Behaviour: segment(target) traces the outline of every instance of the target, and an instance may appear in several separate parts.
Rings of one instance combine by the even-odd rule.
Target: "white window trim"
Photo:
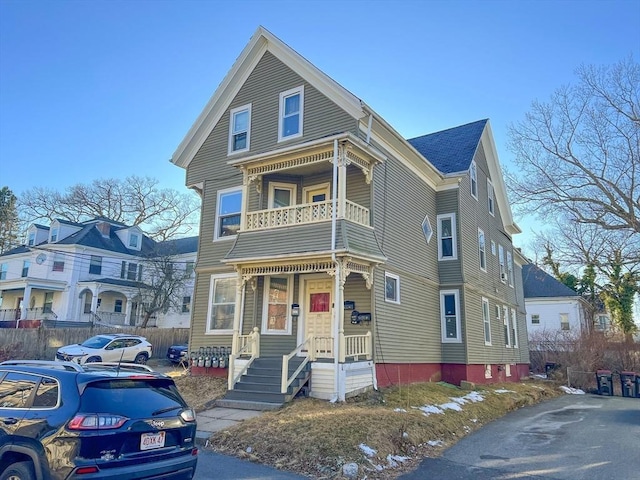
[[[398,304],[402,303],[400,301],[400,277],[397,275],[387,272],[385,272],[384,294],[384,298],[386,303]],[[396,280],[396,297],[398,297],[394,300],[388,299],[386,295],[386,280],[387,278],[391,278]]]
[[[141,241],[141,234],[137,232],[130,232],[129,235],[128,244],[127,248],[129,249],[133,249],[138,250],[142,247],[140,247]],[[133,246],[131,243],[132,239],[135,239],[135,243]]]
[[[513,255],[511,251],[507,250],[506,253],[506,264],[508,284],[510,287],[514,288],[514,274],[513,259]]]
[[[263,292],[262,326],[261,331],[261,335],[291,335],[292,329],[291,305],[293,302],[293,283],[291,275],[275,275],[273,276],[266,276],[264,281]],[[281,278],[285,278],[287,281],[287,330],[268,330],[268,307],[269,306],[268,295],[270,285],[270,281],[272,277]]]
[[[450,213],[448,214],[441,214],[437,216],[437,221],[438,255],[438,260],[440,261],[457,260],[457,236],[456,232],[457,230],[456,217],[456,213]],[[452,242],[452,257],[443,257],[442,246],[442,232],[441,221],[445,219],[451,219],[452,230],[451,234]]]
[[[491,240],[491,252],[493,256],[496,256],[496,245],[495,241]]]
[[[488,204],[488,208],[489,214],[495,217],[495,199],[494,188],[492,183],[488,178],[487,180]]]
[[[303,134],[304,100],[304,85],[280,93],[279,98],[278,132],[278,142],[286,141],[292,139],[301,137]],[[300,96],[299,123],[299,130],[297,134],[287,136],[283,136],[284,114],[284,99],[297,94],[301,95]]]
[[[506,267],[505,250],[502,245],[498,244],[499,268],[499,278],[501,282],[506,284],[506,280],[507,274]]]
[[[430,220],[428,215],[426,215],[424,220],[423,221],[421,226],[422,226],[423,233],[425,236],[426,243],[429,244],[431,239],[433,236],[433,229],[431,225]],[[426,224],[429,228],[429,232],[428,234],[424,232]]]
[[[506,377],[510,377],[512,376],[511,371],[511,365],[509,364],[505,364],[505,375]]]
[[[479,267],[481,271],[487,272],[487,265],[486,242],[486,235],[482,229],[478,228],[478,243],[479,263]],[[480,243],[481,235],[484,242],[484,244]],[[484,258],[484,266],[483,268],[482,261],[483,256]]]
[[[492,368],[491,364],[485,364],[485,378],[488,378],[486,379],[492,378]]]
[[[223,241],[231,239],[235,239],[238,235],[232,235],[221,237],[219,237],[219,228],[221,197],[223,195],[234,192],[240,192],[241,195],[244,195],[243,186],[238,186],[236,187],[232,187],[220,190],[218,190],[217,194],[216,207],[216,211],[214,229],[214,241]],[[241,225],[242,223],[242,205],[243,201],[241,201],[241,209],[240,213],[241,217]]]
[[[302,195],[303,203],[307,204],[313,202],[307,202],[306,198],[309,191],[318,190],[325,190],[326,201],[331,200],[331,191],[329,182],[326,182],[317,184],[305,186],[303,188]]]
[[[563,331],[569,331],[571,330],[571,326],[569,313],[566,313],[562,312],[557,315],[559,315],[560,325],[560,330]],[[564,324],[568,325],[568,329],[563,329],[562,326]],[[566,316],[567,321],[565,322],[562,321],[563,316]]]
[[[212,303],[214,293],[215,279],[236,278],[237,283],[237,273],[230,273],[228,274],[211,274],[210,281],[207,314],[205,328],[205,335],[226,335],[233,334],[233,329],[210,329],[213,301]],[[242,318],[240,318],[240,324],[239,331],[242,332]],[[234,311],[234,316],[239,313]],[[235,304],[237,305],[237,298]],[[236,290],[236,296],[237,294],[237,288]]]
[[[49,238],[51,243],[54,243],[58,241],[60,235],[60,231],[59,227],[52,227],[50,232],[50,236]]]
[[[232,109],[230,112],[230,117],[228,145],[228,155],[233,155],[244,152],[251,150],[250,149],[251,119],[252,115],[252,104],[248,104]],[[243,133],[241,132],[233,132],[234,120],[234,115],[243,112],[248,111],[248,118],[246,134],[246,147],[242,149],[233,150],[233,141],[234,133]]]
[[[275,189],[285,190],[289,190],[291,193],[291,199],[292,201],[290,206],[293,206],[297,204],[297,186],[295,183],[269,182],[268,203],[268,208],[275,208],[274,205]]]
[[[513,337],[513,348],[519,348],[518,336],[517,319],[516,310],[512,308],[511,311],[511,318]]]
[[[511,329],[509,317],[509,309],[507,306],[503,306],[503,334],[506,327],[507,333],[505,340],[505,347],[507,348],[511,348]]]
[[[491,326],[490,311],[490,306],[489,301],[486,297],[482,297],[483,325],[483,332],[484,342],[486,346],[491,346],[492,344]],[[484,328],[488,327],[489,340],[487,340]]]
[[[442,343],[462,343],[461,326],[461,314],[460,307],[459,290],[455,289],[453,290],[440,290],[440,305],[441,327],[441,339]],[[446,338],[446,319],[444,301],[445,295],[454,295],[456,311],[456,331],[457,335],[456,338]]]
[[[470,193],[472,197],[478,200],[478,192],[477,169],[477,165],[475,161],[472,161],[469,168],[470,182]],[[475,194],[473,187],[475,183]]]

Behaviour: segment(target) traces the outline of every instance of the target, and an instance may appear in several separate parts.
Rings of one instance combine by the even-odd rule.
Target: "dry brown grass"
[[[448,447],[472,431],[514,409],[562,394],[553,384],[528,381],[479,387],[476,391],[484,397],[482,402],[464,404],[461,411],[445,410],[443,414],[424,415],[417,407],[450,403],[452,397],[461,397],[471,392],[446,384],[427,383],[384,389],[379,392],[372,392],[339,404],[312,399],[298,399],[278,411],[270,412],[213,435],[209,441],[214,450],[320,479],[339,478],[342,465],[349,462],[357,462],[361,467],[359,478],[380,479],[394,478],[404,471],[414,468],[424,456],[437,456],[444,447],[432,447],[426,442],[440,440]],[[387,466],[387,455],[408,456],[409,460],[395,468],[377,471],[375,465]],[[373,458],[367,458],[358,446],[364,444],[378,452]],[[496,389],[510,392],[496,393]]]
[[[180,393],[188,404],[197,412],[207,409],[212,407],[215,400],[222,397],[227,391],[227,379],[209,376],[191,376],[181,373],[176,375],[169,373],[173,378]]]

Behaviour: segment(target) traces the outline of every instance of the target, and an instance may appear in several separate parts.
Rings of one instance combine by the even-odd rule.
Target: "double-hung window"
[[[514,348],[518,348],[519,342],[518,344],[518,340],[517,319],[516,310],[512,308],[511,311],[511,339],[512,345]]]
[[[131,262],[128,264],[127,273],[127,280],[135,281],[137,277],[138,265],[135,263]]]
[[[269,208],[280,208],[292,206],[296,204],[297,188],[296,184],[281,183],[275,182],[269,182],[269,193],[268,200]]]
[[[303,132],[304,96],[304,85],[296,88],[280,93],[279,118],[279,122],[278,141],[281,141],[302,136]]]
[[[483,326],[484,324],[484,335],[485,345],[491,345],[491,334],[490,315],[490,311],[489,300],[483,297],[482,300]]]
[[[460,343],[462,338],[461,335],[461,323],[459,301],[459,290],[442,290],[440,294],[441,324],[442,340],[443,343]]]
[[[21,277],[26,278],[24,277],[28,277],[29,270],[30,264],[30,260],[24,260],[22,270]]]
[[[191,296],[183,296],[182,301],[181,312],[184,313],[189,313],[191,308]]]
[[[55,253],[54,256],[52,271],[60,272],[64,271],[64,267],[65,263],[64,258],[64,254],[60,253]]]
[[[291,302],[292,289],[291,288],[291,277],[287,276],[273,276],[265,278],[264,291],[264,300],[263,315],[262,332],[266,334],[291,334],[291,323],[289,313],[289,306]]]
[[[46,292],[45,295],[43,305],[43,313],[52,313],[53,297],[53,292]]]
[[[512,347],[511,346],[510,324],[509,315],[509,310],[507,306],[503,306],[503,322],[504,332],[505,346],[508,348]]]
[[[251,104],[235,108],[230,111],[230,126],[228,152],[230,154],[239,152],[248,151],[250,147],[251,108]]]
[[[207,317],[207,322],[206,333],[211,334],[229,334],[233,333],[233,326],[235,310],[237,277],[236,274],[223,274],[219,275],[212,275],[210,280],[209,307]]]
[[[218,192],[217,200],[216,223],[216,227],[214,239],[234,236],[238,233],[240,226],[242,203],[242,188],[234,187],[234,188],[222,190]]]
[[[91,255],[89,269],[89,273],[92,274],[97,274],[97,275],[101,274],[102,262],[102,257],[100,256]]]
[[[498,245],[498,251],[500,270],[499,268],[500,276],[500,280],[504,283],[506,283],[507,278],[505,262],[504,248],[502,245]]]
[[[470,192],[472,196],[477,200],[478,198],[478,194],[477,171],[477,166],[475,161],[472,161],[470,167],[469,171],[470,177],[470,187],[471,191]]]
[[[568,313],[559,313],[561,330],[565,331],[569,331],[570,330],[569,317]]]
[[[140,243],[140,235],[136,233],[130,233],[129,240],[129,248],[138,249],[140,248],[139,241]]]
[[[495,216],[495,204],[494,189],[493,185],[490,180],[487,179],[487,183],[488,203],[488,209],[489,213],[493,216]]]
[[[388,272],[385,272],[385,301],[387,302],[399,304],[400,302],[400,279],[398,275],[392,274]]]
[[[456,219],[456,213],[437,215],[438,231],[438,260],[453,260],[457,259]]]
[[[28,236],[28,246],[34,246],[35,244],[35,232],[30,232]]]
[[[50,241],[53,243],[57,241],[58,237],[58,232],[59,232],[58,228],[53,228],[51,231]]]
[[[484,231],[482,229],[478,229],[478,237],[479,259],[479,265],[481,270],[486,271],[486,243]]]

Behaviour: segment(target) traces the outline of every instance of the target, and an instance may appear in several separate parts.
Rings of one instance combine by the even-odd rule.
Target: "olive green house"
[[[303,387],[313,397],[338,400],[376,386],[420,381],[485,382],[516,380],[528,373],[528,352],[521,270],[524,260],[512,246],[512,235],[520,232],[512,216],[488,119],[407,140],[363,102],[260,26],[173,155],[172,162],[186,170],[186,184],[203,198],[190,337],[190,351],[209,346],[231,346],[228,374],[230,398],[282,403]]]

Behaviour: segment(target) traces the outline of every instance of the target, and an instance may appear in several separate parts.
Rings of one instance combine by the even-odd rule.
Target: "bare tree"
[[[510,127],[510,148],[514,152],[517,171],[508,172],[507,179],[516,212],[552,217],[561,212],[578,223],[595,225],[606,230],[629,230],[640,233],[640,66],[630,58],[608,67],[582,66],[577,70],[578,84],[558,89],[547,103],[535,101],[524,120]]]
[[[153,240],[160,241],[186,235],[197,229],[198,222],[199,202],[196,195],[192,193],[180,193],[172,189],[160,188],[158,180],[147,177],[130,176],[125,179],[99,179],[87,184],[77,184],[70,187],[63,193],[49,189],[36,187],[26,191],[19,199],[18,208],[22,219],[28,223],[46,219],[50,221],[59,218],[75,222],[83,221],[96,217],[103,217],[129,225],[139,225]]]

